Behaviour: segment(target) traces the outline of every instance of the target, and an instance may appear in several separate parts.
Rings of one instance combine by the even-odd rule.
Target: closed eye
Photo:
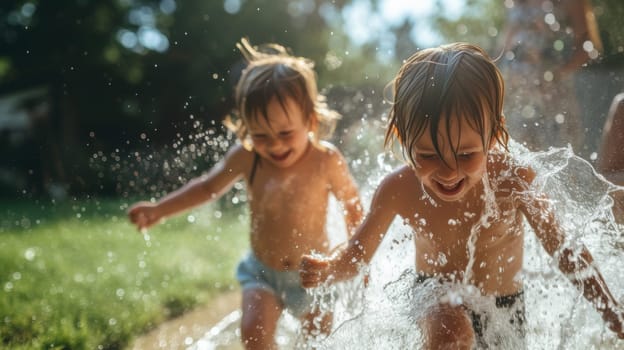
[[[419,153],[421,154],[417,154],[417,158],[419,158],[425,160],[432,160],[437,158],[438,157],[437,154],[427,154]]]

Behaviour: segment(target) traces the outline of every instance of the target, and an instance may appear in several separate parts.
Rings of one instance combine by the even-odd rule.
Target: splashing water
[[[142,228],[140,231],[142,235],[144,240],[147,247],[151,247],[151,237],[147,228]]]
[[[489,318],[488,327],[484,338],[488,344],[496,344],[495,349],[624,349],[624,345],[606,326],[599,315],[557,268],[557,263],[548,255],[537,241],[530,226],[525,223],[525,251],[523,273],[526,314],[526,339],[518,339],[508,320],[512,311],[495,308],[493,297],[480,295],[478,288],[463,284],[444,284],[433,279],[417,283],[418,277],[414,271],[414,247],[411,230],[396,219],[366,271],[370,277],[368,286],[363,289],[361,279],[335,285],[339,295],[334,311],[334,329],[326,339],[317,339],[313,345],[319,349],[353,349],[368,348],[391,349],[421,349],[424,337],[417,323],[426,317],[430,309],[442,300],[452,304],[463,304],[477,312],[486,312]],[[535,189],[545,192],[553,202],[560,224],[566,233],[568,242],[581,242],[590,250],[613,295],[620,301],[624,301],[624,273],[619,267],[624,258],[624,236],[611,211],[613,200],[610,194],[624,189],[608,182],[594,170],[588,162],[574,155],[570,148],[553,148],[543,152],[530,152],[512,140],[510,144],[510,152],[520,163],[531,166],[537,173]],[[189,349],[195,350],[212,349],[229,349],[240,346],[240,311],[224,319]],[[278,339],[281,349],[304,347],[297,342],[298,322],[286,313],[279,322]],[[486,225],[499,215],[492,199],[487,195],[493,195],[489,184],[485,181],[487,204],[483,217],[476,226]],[[329,233],[344,232],[339,215],[331,214],[329,226]],[[473,228],[468,249],[473,255],[478,228]],[[388,173],[388,167],[380,165],[379,179]],[[470,276],[471,262],[464,276]],[[446,257],[438,257],[441,264]],[[331,207],[332,212],[338,212],[335,207]],[[368,181],[372,186],[376,181]]]

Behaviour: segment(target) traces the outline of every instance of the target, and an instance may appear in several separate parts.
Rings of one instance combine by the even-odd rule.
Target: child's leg
[[[241,324],[241,337],[245,348],[249,350],[256,349],[268,350],[277,349],[274,337],[277,324],[282,312],[282,307],[280,302],[273,293],[265,289],[259,288],[243,289],[243,295],[242,308],[243,314]]]
[[[475,336],[472,324],[472,320],[463,306],[453,306],[446,304],[438,304],[428,315],[424,322],[423,328],[425,335],[426,349],[433,349],[440,350],[451,349],[455,350],[464,349],[471,350],[475,342]]]

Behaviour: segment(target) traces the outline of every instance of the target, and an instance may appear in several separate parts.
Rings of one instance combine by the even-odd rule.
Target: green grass
[[[125,216],[126,202],[118,200],[96,200],[92,199],[59,203],[15,201],[0,202],[0,348],[13,349],[125,349],[133,338],[166,320],[207,302],[217,293],[235,287],[234,273],[235,265],[248,246],[248,220],[243,210],[230,210],[223,215],[214,204],[203,207],[150,229],[148,241],[128,223]]]

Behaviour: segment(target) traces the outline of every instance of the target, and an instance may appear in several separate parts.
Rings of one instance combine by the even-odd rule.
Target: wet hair
[[[243,144],[250,148],[248,140],[248,124],[263,118],[268,124],[269,118],[267,110],[269,104],[275,98],[286,112],[286,101],[291,98],[301,109],[305,118],[304,122],[309,122],[313,142],[318,144],[319,139],[330,137],[340,116],[336,111],[332,110],[327,106],[326,97],[318,92],[316,76],[313,62],[306,58],[293,56],[285,47],[277,44],[265,44],[259,47],[252,46],[247,39],[243,38],[237,45],[248,65],[243,71],[235,90],[235,97],[237,121],[227,118],[224,125],[236,133]]]
[[[500,72],[485,51],[477,46],[465,43],[453,43],[433,48],[420,50],[411,56],[402,66],[393,82],[393,99],[389,116],[389,122],[384,143],[386,147],[390,146],[395,138],[401,143],[403,155],[412,165],[416,165],[414,150],[416,143],[428,127],[436,153],[442,158],[440,141],[438,136],[441,121],[445,121],[447,140],[451,139],[451,118],[465,118],[473,129],[480,134],[485,153],[489,149],[489,145],[494,139],[506,149],[509,136],[506,129],[502,112],[504,92],[504,83]],[[452,149],[453,155],[457,159],[457,149]]]

